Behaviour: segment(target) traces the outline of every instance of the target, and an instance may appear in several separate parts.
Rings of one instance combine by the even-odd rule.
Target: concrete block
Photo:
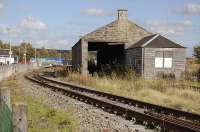
[[[13,113],[12,121],[13,125],[13,132],[19,132],[17,131],[23,132],[27,132],[28,130],[27,114],[28,109],[26,104],[22,103],[16,103],[12,105]]]

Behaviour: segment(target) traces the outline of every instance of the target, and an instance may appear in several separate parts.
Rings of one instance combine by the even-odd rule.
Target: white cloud
[[[34,30],[42,30],[47,29],[47,25],[43,22],[34,18],[30,16],[27,17],[21,21],[18,25],[20,28]]]
[[[64,39],[62,40],[58,40],[57,43],[60,44],[64,44],[64,45],[68,44],[68,40]]]
[[[7,34],[9,35],[16,36],[21,32],[18,28],[9,26],[8,25],[0,24],[0,33]]]
[[[109,16],[113,15],[113,13],[105,11],[106,10],[95,8],[87,8],[89,9],[82,10],[82,13],[86,15],[95,16]]]
[[[12,25],[0,24],[0,33],[10,35],[8,36],[13,36],[15,37],[21,35],[26,35],[30,34],[30,35],[34,33],[35,32],[35,34],[40,32],[39,31],[47,29],[47,25],[43,22],[39,20],[37,20],[31,17],[26,17],[26,18],[22,20],[22,21],[15,25]],[[33,30],[34,32],[32,32]]]
[[[174,12],[183,14],[192,15],[200,15],[200,4],[195,4],[192,3],[185,5],[181,7],[174,9]]]
[[[50,41],[48,40],[39,40],[35,42],[36,45],[41,47],[47,45],[47,43]]]
[[[36,40],[32,40],[34,47],[40,48],[43,47],[48,48],[63,49],[69,48],[68,42],[70,42],[66,39],[61,39],[58,37],[53,37],[53,38],[49,36],[47,38],[43,40],[38,40],[40,39]]]
[[[168,23],[164,21],[148,21],[146,24],[149,29],[154,32],[159,33],[161,34],[171,36],[169,35],[174,35],[178,36],[183,35],[186,30],[192,26],[192,22],[189,20],[185,20],[185,21],[174,23]]]
[[[4,4],[2,3],[0,3],[0,9],[3,9],[4,8]]]

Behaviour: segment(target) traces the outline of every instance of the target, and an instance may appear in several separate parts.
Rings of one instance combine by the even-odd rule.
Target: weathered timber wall
[[[185,59],[185,55],[186,49],[184,48],[144,48],[144,72],[143,74],[144,78],[149,79],[153,79],[157,78],[157,74],[160,72],[169,73],[174,73],[176,78],[179,79],[181,74],[181,73],[185,71],[185,64],[186,60]],[[172,51],[173,55],[172,60],[172,68],[155,68],[155,55],[156,51]]]
[[[141,73],[142,71],[142,48],[136,48],[132,49],[126,50],[126,65],[130,66],[130,67],[138,73]]]

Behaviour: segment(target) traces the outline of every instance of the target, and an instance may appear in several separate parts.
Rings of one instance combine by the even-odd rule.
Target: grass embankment
[[[122,79],[115,75],[99,77],[97,76],[93,76],[89,75],[87,78],[77,73],[71,73],[65,78],[61,78],[61,80],[69,81],[78,84],[89,86],[96,89],[118,95],[127,97],[144,101],[160,105],[172,107],[174,108],[192,112],[200,113],[200,93],[195,91],[190,88],[181,89],[180,87],[176,88],[177,86],[175,85],[177,82],[170,80],[158,80],[148,81],[141,78],[137,78],[133,77],[132,79]],[[187,83],[184,81],[180,82],[178,83]]]
[[[28,131],[31,132],[53,132],[57,131],[62,132],[69,132],[73,131],[76,127],[75,121],[74,120],[70,114],[61,110],[53,109],[51,109],[44,105],[40,99],[33,99],[31,96],[25,95],[20,87],[21,87],[20,83],[12,77],[10,79],[5,81],[1,82],[1,86],[5,86],[10,88],[11,90],[11,99],[12,103],[15,102],[22,102],[27,104],[28,106]]]

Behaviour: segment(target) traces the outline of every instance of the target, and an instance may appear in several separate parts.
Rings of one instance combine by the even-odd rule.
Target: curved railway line
[[[140,101],[128,98],[107,93],[95,90],[85,87],[66,82],[59,81],[45,76],[41,74],[28,74],[24,76],[30,80],[40,84],[46,87],[48,87],[55,91],[59,91],[68,96],[89,104],[102,109],[105,111],[124,117],[125,119],[134,121],[134,122],[142,124],[149,128],[155,128],[161,131],[173,131],[186,132],[191,131],[200,132],[200,115],[193,113],[191,113],[170,108],[161,106]]]

